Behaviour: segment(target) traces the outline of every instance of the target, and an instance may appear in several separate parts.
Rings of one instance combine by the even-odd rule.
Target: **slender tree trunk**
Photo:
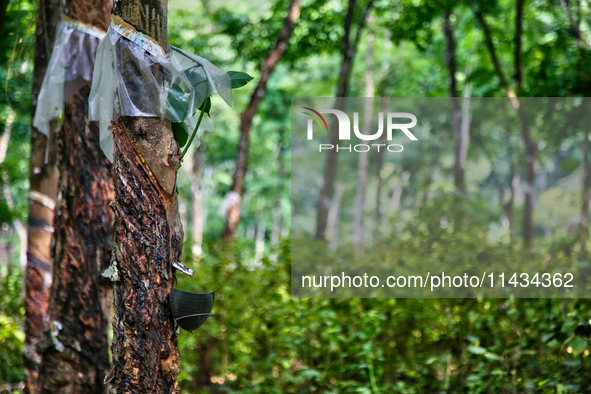
[[[451,107],[451,123],[453,135],[454,159],[454,183],[457,193],[464,193],[465,189],[464,180],[464,168],[460,158],[462,145],[461,112],[458,96],[456,73],[455,42],[453,35],[453,30],[450,19],[450,12],[447,11],[443,13],[444,28],[443,28],[446,39],[446,45],[445,58],[449,73],[449,83]]]
[[[358,159],[358,181],[356,193],[356,208],[354,220],[354,245],[358,248],[363,244],[365,233],[363,221],[365,208],[366,191],[368,174],[368,152],[360,152]],[[366,60],[367,69],[365,81],[365,101],[363,125],[363,133],[367,134],[371,126],[372,122],[375,88],[374,83],[373,36],[370,32],[368,36]]]
[[[589,207],[591,183],[591,169],[589,163],[589,144],[590,144],[587,133],[585,133],[582,145],[583,149],[583,193],[582,206],[580,230],[581,236],[581,248],[583,253],[586,253],[587,249],[587,242],[589,230]]]
[[[202,152],[197,149],[194,154],[191,174],[192,184],[192,245],[192,252],[195,257],[200,257],[202,253],[203,232],[204,226],[203,197],[203,188],[201,184]]]
[[[249,137],[252,121],[265,95],[268,81],[275,67],[283,55],[288,46],[293,29],[300,15],[300,0],[291,0],[287,15],[275,47],[271,50],[261,67],[261,77],[252,95],[248,106],[245,111],[241,113],[240,137],[235,171],[233,177],[233,183],[230,191],[235,193],[242,197],[244,189],[245,176],[247,168],[247,162],[249,146]],[[232,239],[237,227],[240,216],[240,202],[236,201],[228,210],[226,222],[223,236],[226,241]]]
[[[561,0],[561,3],[567,15],[572,28],[575,33],[576,48],[579,48],[582,41],[584,45],[588,50],[589,46],[580,28],[580,23],[574,19],[572,11],[568,0]]]
[[[537,142],[532,138],[529,126],[529,120],[527,117],[527,109],[522,106],[518,109],[521,126],[521,132],[525,147],[526,159],[526,191],[524,211],[523,235],[524,245],[528,247],[533,244],[534,236],[533,214],[535,199],[536,159],[537,161],[538,147]],[[526,0],[517,0],[516,4],[515,37],[514,65],[515,71],[514,77],[516,89],[518,95],[522,95],[522,78],[523,80],[522,60],[523,10]]]
[[[255,245],[254,264],[255,267],[260,267],[262,263],[263,253],[264,255],[265,238],[265,234],[266,230],[264,222],[259,222],[256,227]]]
[[[504,89],[506,93],[509,98],[516,98],[515,92],[511,88],[507,79],[503,71],[500,63],[497,56],[495,47],[490,30],[484,16],[480,10],[474,10],[475,15],[480,24],[484,34],[485,42],[487,48],[489,52],[493,66],[498,77],[501,85]],[[511,101],[514,107],[518,106],[514,100]]]
[[[114,232],[114,253],[112,266],[117,272],[113,325],[112,361],[110,374],[108,378],[111,393],[178,393],[177,379],[179,368],[178,342],[168,296],[176,280],[172,263],[180,261],[183,237],[183,232],[178,211],[176,180],[177,172],[180,165],[180,150],[172,135],[170,121],[159,118],[122,117],[113,124],[114,148],[113,175],[115,199],[111,205],[115,213]],[[163,48],[167,48],[167,1],[149,0],[121,0],[116,3],[113,12],[155,39]]]
[[[356,48],[360,38],[361,33],[369,12],[373,4],[373,0],[369,0],[358,22],[357,30],[355,40],[351,42],[350,37],[356,5],[356,0],[349,0],[347,13],[344,20],[344,33],[341,51],[343,57],[334,110],[344,110],[344,99],[347,94],[349,77]],[[323,184],[321,188],[317,209],[317,225],[315,239],[324,239],[326,230],[329,212],[335,190],[334,186],[337,175],[337,151],[334,149],[328,151],[323,177]],[[330,144],[337,146],[339,142],[338,129],[338,122],[331,122],[330,131]]]
[[[378,153],[377,158],[376,171],[378,183],[377,185],[376,200],[376,208],[375,223],[374,236],[377,240],[381,233],[382,212],[381,207],[381,198],[384,180],[381,172],[383,167],[385,149],[381,149]],[[382,97],[382,103],[383,113],[387,113],[389,108],[389,97]],[[380,136],[379,143],[384,143],[385,139],[384,133]]]
[[[331,250],[336,250],[338,246],[339,236],[339,225],[340,209],[342,196],[344,189],[343,185],[337,185],[333,199],[330,206],[327,219],[327,239]]]
[[[281,203],[283,195],[283,183],[285,178],[284,157],[284,130],[280,128],[279,133],[278,156],[278,174],[280,181],[273,209],[273,227],[271,235],[271,246],[273,250],[269,258],[271,262],[276,262],[277,259],[279,243],[282,227]]]
[[[462,170],[462,179],[464,179],[464,170],[467,158],[468,150],[470,142],[471,111],[471,99],[468,94],[469,94],[468,89],[465,89],[466,96],[462,98],[462,100],[460,130],[459,158],[459,166]]]
[[[53,226],[55,202],[57,192],[56,145],[55,130],[56,122],[51,122],[52,138],[48,138],[32,127],[31,134],[29,213],[27,240],[27,266],[25,272],[25,322],[24,329],[26,337],[24,354],[25,376],[25,394],[37,393],[39,368],[41,360],[37,347],[43,330],[43,317],[47,314],[49,295],[49,287],[51,283],[51,243],[53,235]],[[37,18],[36,23],[31,120],[35,112],[39,92],[52,49],[56,28],[61,16],[61,0],[40,0],[37,6]],[[48,163],[44,162],[48,151]]]
[[[410,177],[410,172],[406,171],[403,171],[400,177],[400,180],[393,189],[390,201],[390,211],[394,214],[398,210],[400,206],[401,200],[404,184]]]
[[[534,237],[533,215],[535,200],[535,187],[536,171],[535,166],[537,158],[538,149],[537,144],[532,138],[529,129],[529,120],[525,114],[522,107],[519,112],[522,136],[525,145],[526,161],[526,175],[525,198],[523,229],[523,236],[524,244],[528,247],[532,245]]]
[[[108,372],[109,363],[108,346],[108,334],[111,311],[111,285],[100,273],[108,268],[111,254],[111,239],[112,213],[108,206],[113,194],[110,166],[99,145],[99,134],[97,125],[88,123],[88,96],[91,89],[86,85],[65,102],[62,126],[58,133],[60,186],[58,209],[55,219],[55,235],[53,255],[53,276],[48,313],[49,326],[44,338],[39,383],[41,393],[105,393],[104,379]],[[106,30],[110,19],[110,0],[79,1],[67,0],[66,12],[71,17]]]

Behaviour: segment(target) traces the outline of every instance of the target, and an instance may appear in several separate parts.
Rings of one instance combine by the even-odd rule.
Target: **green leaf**
[[[562,362],[562,366],[563,365],[567,367],[577,367],[581,365],[581,361],[579,360],[566,360]]]
[[[501,361],[502,361],[502,358],[498,355],[494,353],[490,352],[486,352],[484,355],[488,360]]]
[[[578,356],[582,353],[587,349],[587,342],[586,340],[582,338],[577,337],[572,340],[569,344],[572,348],[572,353],[574,356]]]
[[[174,137],[179,146],[182,147],[186,144],[189,136],[182,123],[178,123],[172,122],[172,129]]]
[[[232,89],[236,89],[241,87],[245,85],[253,79],[253,77],[252,77],[246,73],[242,72],[234,71],[229,71],[227,74],[230,76],[231,80],[231,85]]]
[[[486,349],[482,347],[478,346],[469,346],[468,349],[471,353],[480,355],[486,353]]]
[[[554,337],[554,333],[548,333],[550,334],[546,334],[542,336],[542,342],[545,343],[547,342]]]
[[[203,112],[209,116],[210,118],[211,102],[211,98],[209,97],[207,97],[199,109],[199,111]]]

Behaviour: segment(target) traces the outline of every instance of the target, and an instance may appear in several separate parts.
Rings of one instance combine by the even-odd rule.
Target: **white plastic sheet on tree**
[[[182,123],[189,136],[193,133],[200,113],[198,109],[207,97],[215,93],[219,94],[228,105],[232,105],[231,79],[229,75],[216,67],[207,60],[174,47],[167,52],[151,37],[140,32],[120,18],[113,15],[106,37],[101,43],[97,51],[96,63],[89,100],[89,119],[99,122],[101,146],[106,156],[112,161],[113,147],[113,139],[109,124],[121,116],[142,117],[159,117],[168,119],[176,123]],[[197,132],[197,137],[205,131],[213,131],[214,127],[204,117]]]
[[[70,98],[73,93],[92,81],[96,50],[101,39],[105,36],[105,32],[93,26],[65,17],[58,26],[53,49],[38,96],[36,110],[32,124],[42,133],[49,136],[49,124],[51,120],[59,118],[62,113],[64,101]]]

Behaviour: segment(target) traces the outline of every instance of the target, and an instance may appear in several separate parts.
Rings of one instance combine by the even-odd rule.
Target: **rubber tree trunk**
[[[360,248],[364,241],[365,234],[364,223],[364,213],[366,205],[366,191],[368,176],[368,162],[369,152],[360,152],[358,159],[358,181],[356,193],[356,200],[354,222],[354,243],[356,248]],[[375,94],[374,76],[373,45],[373,35],[368,32],[367,39],[367,45],[366,62],[367,70],[365,80],[365,100],[363,124],[363,133],[367,134],[372,124],[373,108],[374,102],[373,98]]]
[[[24,393],[36,393],[38,386],[39,367],[41,359],[37,348],[43,329],[43,317],[47,314],[49,295],[49,287],[51,283],[51,243],[53,236],[53,226],[55,202],[57,191],[57,181],[55,135],[51,140],[32,127],[31,134],[29,214],[27,237],[27,264],[25,272],[25,349],[23,354],[25,369],[25,386]],[[32,96],[32,119],[35,112],[38,95],[52,50],[56,28],[61,16],[61,0],[39,0],[37,7]],[[52,121],[51,127],[54,131],[56,123]],[[45,162],[47,149],[49,162]]]
[[[348,5],[348,9],[344,21],[344,34],[341,48],[342,62],[334,109],[342,111],[344,108],[344,99],[347,94],[349,77],[355,53],[360,36],[368,14],[373,4],[373,0],[369,0],[358,22],[356,35],[354,40],[350,40],[351,34],[351,29],[356,8],[356,0],[349,0]],[[337,154],[336,149],[328,151],[323,176],[323,184],[321,188],[317,208],[316,232],[315,239],[325,239],[325,234],[327,229],[329,213],[335,191],[335,183],[337,176]],[[329,139],[330,144],[336,147],[339,143],[338,126],[338,122],[331,122]]]
[[[53,273],[49,311],[50,328],[42,355],[42,361],[39,380],[42,393],[105,393],[104,379],[109,369],[108,337],[112,298],[110,281],[100,274],[109,267],[111,253],[112,213],[108,205],[113,196],[113,189],[108,162],[99,146],[97,124],[87,124],[87,115],[89,88],[85,87],[64,104],[64,119],[59,137],[60,146],[63,157],[60,161],[60,207],[55,220],[55,241]]]
[[[382,175],[382,171],[384,160],[384,156],[385,150],[382,149],[378,152],[376,164],[376,173],[378,182],[377,186],[376,197],[375,226],[374,231],[374,238],[376,239],[380,238],[382,221],[381,197],[383,188],[384,180]],[[383,112],[387,114],[389,107],[389,97],[382,97],[382,104]],[[383,133],[381,137],[380,135],[379,143],[385,143],[384,135]]]
[[[113,325],[112,359],[109,388],[111,393],[178,393],[177,377],[179,370],[178,342],[170,306],[169,295],[176,279],[172,263],[180,261],[183,238],[183,232],[178,210],[176,179],[180,163],[180,150],[173,137],[170,121],[158,118],[122,117],[113,124],[114,147],[113,176],[115,199],[111,205],[115,213],[114,232],[114,260],[112,264],[117,268],[118,279],[115,283],[115,295]],[[151,0],[122,0],[114,4],[114,13],[154,38],[163,48],[167,48],[167,1]]]
[[[277,262],[279,244],[282,228],[282,222],[281,203],[283,196],[283,192],[284,188],[283,183],[285,180],[285,169],[284,158],[285,154],[284,139],[284,135],[285,131],[283,129],[279,129],[278,155],[277,159],[278,165],[278,176],[280,180],[273,208],[273,226],[271,234],[271,245],[272,251],[269,257],[270,261],[274,263]]]
[[[464,171],[463,164],[460,159],[461,145],[462,138],[461,131],[461,111],[458,96],[456,73],[455,42],[453,35],[453,30],[450,19],[450,12],[446,11],[443,15],[444,26],[443,29],[446,40],[445,58],[449,74],[449,83],[451,110],[451,123],[453,135],[454,165],[453,171],[454,175],[454,182],[456,193],[464,193]]]
[[[582,207],[580,228],[581,244],[582,253],[585,254],[587,250],[587,244],[589,229],[589,206],[591,191],[591,169],[589,163],[589,145],[590,145],[587,132],[586,132],[582,143],[583,155],[583,190]]]
[[[261,67],[261,76],[248,105],[245,111],[241,113],[240,136],[235,171],[233,177],[233,183],[230,191],[242,197],[244,189],[245,176],[247,168],[247,162],[249,146],[249,136],[254,116],[265,95],[268,81],[275,67],[283,55],[288,46],[293,29],[300,15],[300,0],[291,0],[290,6],[278,39],[276,44],[270,52]],[[240,216],[240,200],[235,198],[235,202],[229,207],[226,218],[225,228],[223,233],[223,237],[226,241],[232,239],[236,231]]]
[[[525,198],[523,225],[523,237],[524,245],[528,247],[533,244],[534,234],[533,217],[535,198],[536,162],[538,151],[538,145],[532,138],[529,128],[529,120],[525,114],[524,108],[520,108],[519,113],[522,137],[525,146],[526,162],[526,175]]]
[[[538,144],[532,137],[529,126],[529,120],[527,116],[527,109],[523,105],[518,109],[521,126],[521,133],[525,148],[526,162],[526,182],[523,231],[523,238],[524,244],[527,248],[533,244],[534,234],[533,216],[535,199],[536,163],[538,152]],[[522,44],[523,22],[523,11],[526,0],[516,0],[515,37],[514,64],[515,72],[514,77],[517,94],[521,96],[522,90],[523,69],[522,64]]]
[[[50,292],[47,330],[44,336],[39,382],[40,393],[104,393],[106,388],[104,381],[109,366],[108,337],[112,301],[111,282],[100,275],[109,266],[112,244],[111,234],[112,224],[112,213],[108,205],[114,196],[109,164],[100,147],[98,126],[88,122],[88,98],[91,88],[86,85],[65,102],[62,125],[58,133],[60,183],[58,207],[55,219],[53,262],[53,280]],[[110,0],[94,0],[80,1],[68,0],[65,5],[66,12],[70,17],[106,30],[110,19]]]

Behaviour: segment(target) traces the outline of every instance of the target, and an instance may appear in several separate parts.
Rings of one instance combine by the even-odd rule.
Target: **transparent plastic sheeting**
[[[199,113],[198,109],[207,97],[215,93],[219,94],[228,105],[232,105],[231,79],[229,75],[216,67],[207,60],[174,47],[167,52],[152,38],[140,32],[117,16],[113,15],[107,35],[98,48],[95,71],[89,101],[89,120],[99,121],[101,146],[107,157],[112,161],[113,139],[109,124],[121,116],[144,117],[162,117],[183,125],[189,135],[194,131]],[[197,134],[197,138],[205,131],[214,131],[214,126],[203,117]]]
[[[69,18],[65,17],[58,26],[54,46],[46,71],[38,97],[36,110],[32,124],[42,133],[49,136],[49,124],[51,120],[56,119],[62,114],[64,101],[85,85],[91,82],[94,67],[95,55],[100,40],[105,36],[105,32],[97,28]]]

